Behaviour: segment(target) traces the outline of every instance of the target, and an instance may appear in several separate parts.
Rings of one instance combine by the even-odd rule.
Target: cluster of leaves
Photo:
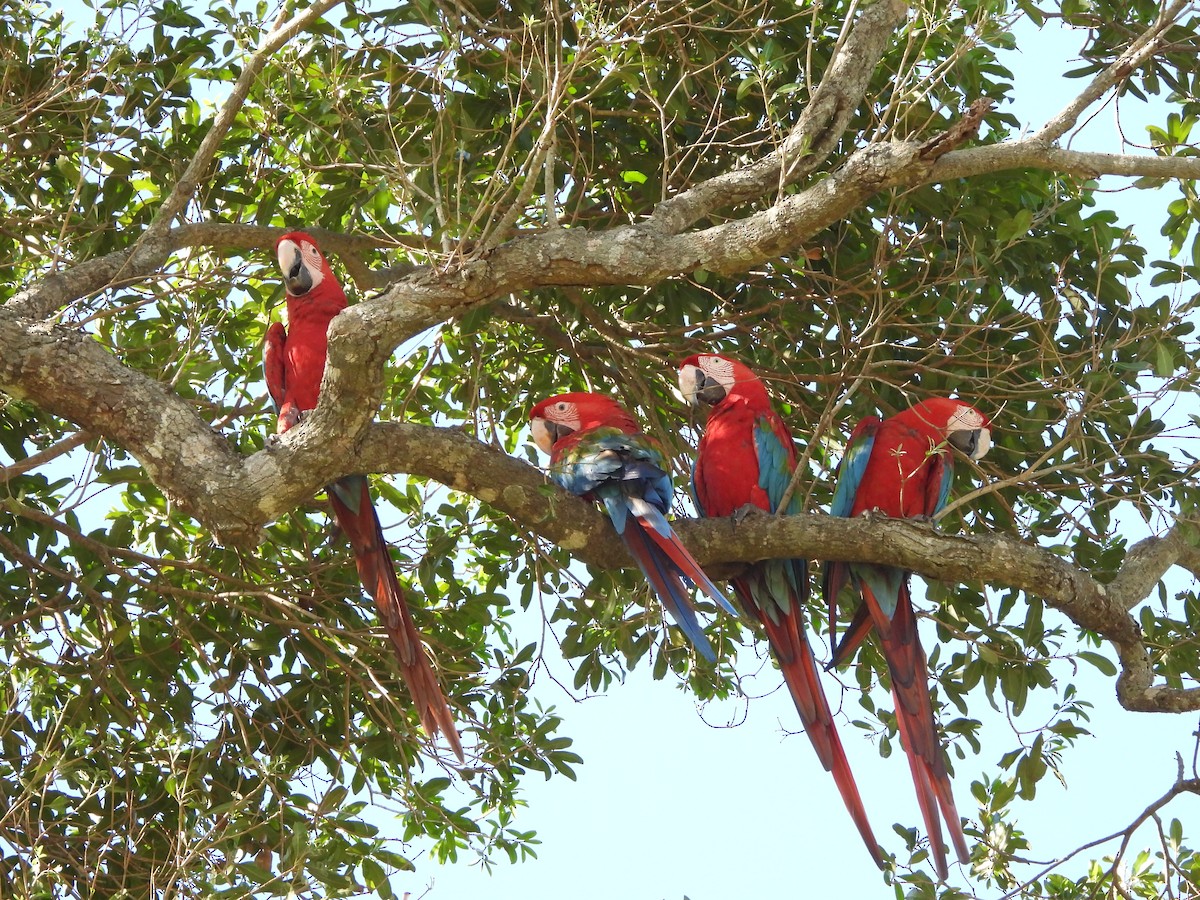
[[[449,860],[464,852],[519,859],[537,843],[512,820],[528,772],[567,774],[578,761],[554,714],[527,696],[545,649],[520,638],[520,616],[543,609],[579,689],[600,690],[636,664],[686,680],[701,699],[730,694],[734,672],[695,664],[628,571],[598,573],[586,584],[567,556],[471,498],[401,478],[378,480],[416,613],[476,756],[454,776],[425,744],[339,541],[331,541],[320,502],[272,525],[256,555],[220,547],[177,511],[122,449],[91,439],[82,477],[22,473],[0,488],[0,657],[8,674],[0,689],[0,879],[33,894],[341,895],[365,888],[388,896],[387,868],[409,868],[412,846]],[[449,323],[393,364],[380,418],[462,426],[507,452],[522,454],[529,402],[576,387],[618,393],[677,454],[682,482],[693,434],[670,386],[677,360],[710,348],[742,357],[766,377],[799,441],[806,508],[827,508],[834,465],[853,421],[936,393],[966,396],[997,419],[997,447],[980,471],[963,467],[947,529],[987,529],[1052,545],[1098,579],[1111,578],[1126,554],[1125,521],[1197,515],[1196,462],[1171,434],[1182,425],[1170,398],[1196,399],[1196,265],[1149,258],[1137,235],[1095,204],[1095,183],[1026,170],[877,196],[792,257],[733,280],[702,271],[655,286],[533,291]],[[637,220],[690,185],[768,154],[793,125],[831,56],[851,5],[749,1],[572,5],[556,17],[542,3],[413,0],[378,9],[350,3],[284,50],[259,79],[187,216],[194,220],[367,232],[393,249],[376,263],[439,262],[522,227],[602,228]],[[34,4],[0,0],[9,29],[1,38],[0,301],[59,267],[129,245],[174,183],[266,23],[267,8],[105,2],[85,35]],[[265,256],[180,252],[160,278],[82,299],[61,312],[132,367],[162,378],[246,453],[259,449],[271,425],[256,367],[263,331],[281,290]],[[977,788],[990,848],[977,873],[1004,886],[1023,838],[1007,817],[1013,796],[1029,797],[1083,730],[1087,707],[1064,677],[1066,659],[1112,666],[1066,627],[1044,622],[1039,599],[935,588],[939,698],[960,713],[944,727],[958,757],[980,752],[978,702],[1020,713],[1036,694],[1055,710],[1027,744],[995,761],[1003,775]],[[917,10],[881,66],[825,173],[870,139],[932,136],[979,96],[1003,100],[1012,85],[1002,61],[1013,8],[1041,17],[1030,3],[983,0]],[[1173,686],[1200,679],[1200,604],[1190,590],[1140,610],[1142,629],[1163,647],[1155,670]],[[1179,31],[1178,44],[1125,88],[1175,91],[1181,111],[1155,138],[1163,155],[1185,155],[1197,101],[1182,61],[1195,36]],[[1159,5],[1142,1],[1061,8],[1090,29],[1087,72],[1110,61]],[[50,446],[75,429],[14,398],[3,400],[0,441],[13,461]],[[883,661],[868,648],[857,670],[864,720],[886,754],[896,739],[894,715],[874,699]],[[1174,251],[1184,247],[1197,219],[1193,185],[1164,214]],[[403,854],[379,836],[366,797],[405,816]],[[1047,896],[1084,896],[1113,876],[1104,869],[1042,887]],[[755,638],[727,622],[714,637],[725,659]],[[1002,110],[988,114],[983,141],[1003,141],[1019,124]],[[1185,884],[1196,863],[1179,835],[1169,876]],[[1148,300],[1128,285],[1150,266],[1167,295]]]

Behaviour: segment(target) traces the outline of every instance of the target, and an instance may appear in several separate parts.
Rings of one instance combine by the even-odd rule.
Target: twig
[[[1007,900],[1021,893],[1028,887],[1080,853],[1121,837],[1125,837],[1122,847],[1128,842],[1134,831],[1177,796],[1183,793],[1191,793],[1200,794],[1200,779],[1186,779],[1178,778],[1168,791],[1144,809],[1127,827],[1104,837],[1096,839],[1077,848],[1070,853],[1050,863],[1031,878],[1000,898],[1000,900]],[[1114,873],[1114,886],[1117,878]]]
[[[4,484],[16,477],[21,475],[73,450],[96,436],[85,430],[70,435],[60,440],[43,450],[33,454],[9,466],[0,466],[0,484]]]

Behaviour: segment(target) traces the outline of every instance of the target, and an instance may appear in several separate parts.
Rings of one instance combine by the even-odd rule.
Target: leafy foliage
[[[703,700],[736,691],[736,669],[698,665],[629,571],[585,572],[514,522],[469,495],[400,475],[376,479],[415,612],[476,757],[460,772],[426,744],[341,541],[331,538],[320,498],[271,525],[254,553],[220,546],[153,483],[126,450],[94,434],[70,461],[7,475],[0,490],[0,697],[0,879],[27,896],[391,895],[388,872],[412,867],[412,849],[517,860],[536,854],[537,838],[513,824],[524,778],[573,774],[580,761],[554,712],[527,696],[539,672],[597,692],[638,664],[685,682]],[[1156,528],[1197,518],[1197,200],[1193,181],[1171,181],[1162,207],[1170,258],[1152,259],[1134,228],[1097,203],[1097,182],[1031,168],[879,193],[790,255],[732,278],[701,270],[645,288],[601,284],[517,294],[445,323],[391,362],[379,418],[462,427],[501,450],[534,460],[523,430],[530,401],[571,388],[617,392],[675,452],[683,484],[691,436],[671,387],[676,360],[706,348],[740,356],[765,376],[798,437],[805,508],[826,509],[840,448],[856,419],[938,393],[966,396],[997,421],[997,448],[977,470],[962,466],[944,529],[1001,533],[1050,547],[1102,582],[1121,569],[1134,521]],[[807,107],[854,4],[799,5],[768,0],[569,4],[405,1],[341,6],[267,63],[184,216],[190,222],[317,228],[372,235],[374,266],[445,265],[521,230],[560,227],[599,230],[645,219],[661,201],[773,152]],[[267,6],[110,1],[70,16],[24,0],[0,0],[8,28],[0,38],[0,302],[49,275],[131,245],[177,182],[269,22]],[[952,755],[983,754],[995,772],[972,788],[982,810],[976,887],[1015,889],[1014,859],[1028,849],[1010,806],[1064,766],[1089,717],[1063,662],[1116,672],[1096,640],[1017,591],[930,586],[940,645],[930,657]],[[241,246],[179,249],[156,278],[114,283],[55,312],[133,369],[163,381],[246,455],[262,448],[272,423],[256,364],[267,321],[283,297],[270,259]],[[819,181],[870,140],[932,137],[978,98],[1007,99],[1013,78],[1002,60],[1018,13],[1042,23],[1049,12],[1028,2],[919,3],[892,42],[830,160],[784,196]],[[1196,22],[1175,25],[1164,50],[1120,84],[1124,95],[1168,94],[1175,111],[1149,136],[1160,157],[1194,158]],[[1136,611],[1159,679],[1180,688],[1200,681],[1200,600],[1165,587]],[[1107,67],[1158,14],[1159,3],[1062,2],[1052,13],[1088,33],[1079,78]],[[1159,854],[1138,856],[1123,896],[1194,895],[1199,863],[1178,820]],[[0,397],[0,447],[17,464],[78,431],[15,394]],[[877,689],[883,661],[869,646],[848,678],[862,688],[860,717],[886,754],[896,749],[895,717]],[[1068,899],[1116,889],[1117,867],[1098,860],[1084,875],[1047,874],[1027,894]],[[993,759],[978,738],[982,705],[1042,718]],[[519,623],[541,614],[566,660],[550,663]],[[756,638],[731,622],[717,623],[713,641],[725,659]],[[1020,124],[1001,108],[986,115],[981,144],[1012,138]],[[367,804],[398,811],[405,825],[400,842],[381,835]],[[896,872],[919,897],[935,894],[929,879],[899,859]],[[771,206],[769,198],[709,216],[709,225]]]

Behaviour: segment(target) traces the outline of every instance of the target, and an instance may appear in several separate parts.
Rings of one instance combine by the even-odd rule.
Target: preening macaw
[[[736,611],[675,535],[666,517],[674,496],[665,455],[654,439],[642,432],[633,418],[609,396],[576,391],[548,398],[536,404],[530,411],[532,437],[539,448],[550,456],[550,476],[567,491],[602,503],[615,528],[671,616],[697,650],[712,663],[716,656],[699,623],[685,578],[705,592],[724,609],[736,616]]]
[[[264,369],[268,390],[278,410],[277,432],[282,433],[297,424],[304,413],[316,407],[326,361],[329,324],[347,305],[346,295],[313,238],[300,231],[283,235],[276,243],[276,253],[286,290],[287,327],[278,321],[269,326],[264,347]],[[401,671],[417,709],[423,728],[431,736],[440,730],[461,762],[466,760],[452,716],[403,595],[382,530],[371,501],[367,478],[351,475],[325,487],[337,525],[349,538],[361,582],[375,601],[400,662]]]
[[[909,589],[909,572],[890,566],[832,562],[826,564],[822,590],[829,604],[831,635],[835,632],[837,597],[848,581],[862,599],[845,634],[835,651],[832,666],[845,662],[874,628],[891,677],[899,735],[907,754],[937,873],[943,880],[947,874],[946,851],[938,815],[939,806],[960,862],[970,859],[937,732],[928,685],[928,664],[920,642]],[[844,518],[875,511],[891,517],[929,518],[945,507],[953,477],[950,447],[957,448],[972,460],[981,459],[990,447],[990,423],[987,417],[963,401],[933,397],[883,421],[876,417],[865,418],[853,431],[840,467],[831,512]]]
[[[679,366],[680,391],[689,403],[711,407],[693,471],[693,494],[702,516],[729,517],[749,504],[772,514],[778,511],[797,463],[791,432],[774,410],[763,382],[743,363],[714,353],[689,356]],[[876,865],[884,865],[821,684],[818,669],[805,633],[804,606],[809,594],[808,565],[804,559],[775,559],[756,563],[731,582],[741,605],[761,622],[802,722],[824,768],[832,774],[846,806]],[[783,513],[800,513],[801,502],[794,493]]]

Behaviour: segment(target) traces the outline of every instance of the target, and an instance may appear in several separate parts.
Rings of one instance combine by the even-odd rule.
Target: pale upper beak
[[[531,431],[535,443],[541,451],[549,455],[552,451],[554,445],[562,438],[571,433],[574,429],[567,426],[552,422],[539,416],[531,421]]]
[[[290,240],[281,242],[277,249],[277,257],[279,268],[282,274],[287,293],[292,296],[302,296],[313,288],[313,278],[303,260],[299,246]]]

